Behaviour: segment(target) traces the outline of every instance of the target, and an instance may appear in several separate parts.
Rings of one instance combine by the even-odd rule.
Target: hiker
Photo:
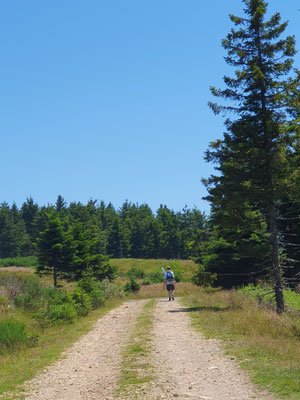
[[[176,282],[174,274],[171,270],[171,266],[167,266],[167,270],[166,272],[162,266],[162,270],[164,275],[164,282],[163,286],[164,290],[166,288],[168,292],[169,297],[169,301],[174,300],[174,296],[175,286]]]

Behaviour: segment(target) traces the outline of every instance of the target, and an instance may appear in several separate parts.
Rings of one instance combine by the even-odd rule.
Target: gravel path
[[[216,340],[207,340],[202,337],[191,328],[190,319],[186,308],[182,307],[177,300],[170,302],[162,298],[157,304],[154,321],[154,346],[155,350],[153,364],[158,372],[157,381],[152,387],[152,392],[147,397],[152,400],[165,399],[214,400],[247,400],[251,399],[268,400],[274,399],[269,393],[262,393],[251,383],[242,370],[238,368],[234,361],[224,354],[220,347],[220,343]]]
[[[237,367],[233,360],[223,354],[218,341],[214,340],[206,340],[192,330],[187,309],[181,306],[177,300],[170,302],[160,298],[157,303],[153,324],[153,352],[150,358],[151,363],[155,371],[155,380],[148,384],[143,391],[142,399],[149,400],[171,399],[208,400],[248,400],[252,399],[265,400],[274,399],[270,394],[259,392],[255,386],[250,383],[244,372]],[[112,311],[96,323],[94,329],[75,344],[64,354],[65,358],[59,361],[40,374],[28,384],[29,390],[26,400],[113,400],[120,399],[116,394],[118,383],[121,359],[121,351],[128,341],[130,330],[145,301],[129,301],[117,309]],[[140,391],[136,387],[136,393],[131,399],[140,398]]]
[[[121,361],[121,351],[130,333],[130,329],[136,318],[144,301],[130,301],[109,313],[95,324],[94,328],[91,332],[84,336],[77,342],[64,354],[65,358],[52,365],[47,369],[41,373],[26,385],[30,388],[26,400],[99,400],[114,399],[114,393],[119,376],[120,365]]]

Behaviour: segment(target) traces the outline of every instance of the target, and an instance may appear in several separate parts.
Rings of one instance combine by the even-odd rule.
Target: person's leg
[[[174,300],[174,295],[175,289],[173,289],[172,292],[172,300]]]
[[[169,301],[171,301],[171,288],[169,287],[167,288],[168,290]]]

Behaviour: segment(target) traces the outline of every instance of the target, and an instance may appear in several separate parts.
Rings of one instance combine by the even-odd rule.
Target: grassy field
[[[126,281],[126,276],[128,272],[132,269],[142,270],[146,274],[153,274],[157,273],[161,274],[161,268],[167,269],[166,268],[169,264],[172,270],[175,274],[175,278],[179,274],[183,281],[189,281],[195,272],[197,268],[196,264],[191,260],[177,260],[155,259],[111,259],[110,263],[118,267],[118,274],[121,279]],[[162,274],[161,276],[163,281]]]
[[[234,356],[241,366],[249,371],[251,377],[254,382],[271,391],[281,398],[300,400],[300,320],[299,316],[288,314],[280,316],[270,309],[260,308],[255,300],[238,292],[209,289],[201,289],[197,292],[185,297],[184,304],[188,306],[194,327],[208,338],[215,338],[222,341],[228,354]]]

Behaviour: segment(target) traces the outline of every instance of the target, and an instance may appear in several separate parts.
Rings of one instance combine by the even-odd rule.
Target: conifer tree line
[[[102,201],[91,200],[84,204],[80,202],[72,202],[68,205],[60,194],[55,205],[39,206],[32,198],[28,198],[19,209],[14,203],[11,207],[6,203],[0,204],[0,258],[35,255],[37,251],[36,245],[47,230],[49,237],[43,239],[50,241],[51,237],[64,235],[64,240],[70,241],[76,244],[78,252],[87,253],[91,256],[99,254],[115,258],[145,258],[186,259],[193,255],[192,243],[201,232],[207,229],[207,218],[204,213],[196,208],[190,209],[186,207],[180,212],[175,212],[164,205],[160,206],[155,214],[147,204],[138,205],[125,201],[117,211],[111,203],[106,204]],[[63,243],[62,236],[58,243]]]
[[[244,16],[229,15],[234,27],[221,43],[226,52],[225,62],[232,68],[232,76],[224,76],[225,89],[211,88],[211,93],[219,99],[217,103],[208,103],[216,115],[220,113],[227,118],[225,122],[226,132],[222,139],[212,142],[205,156],[207,161],[215,163],[217,174],[203,180],[209,193],[206,198],[211,204],[211,219],[212,227],[208,244],[199,248],[199,261],[208,272],[217,273],[217,283],[227,287],[266,277],[273,277],[277,310],[281,313],[284,309],[282,288],[285,282],[292,286],[300,282],[300,154],[299,150],[300,72],[294,67],[295,37],[284,35],[288,22],[282,22],[279,12],[268,18],[267,11],[267,3],[262,0],[243,0],[244,8]]]

